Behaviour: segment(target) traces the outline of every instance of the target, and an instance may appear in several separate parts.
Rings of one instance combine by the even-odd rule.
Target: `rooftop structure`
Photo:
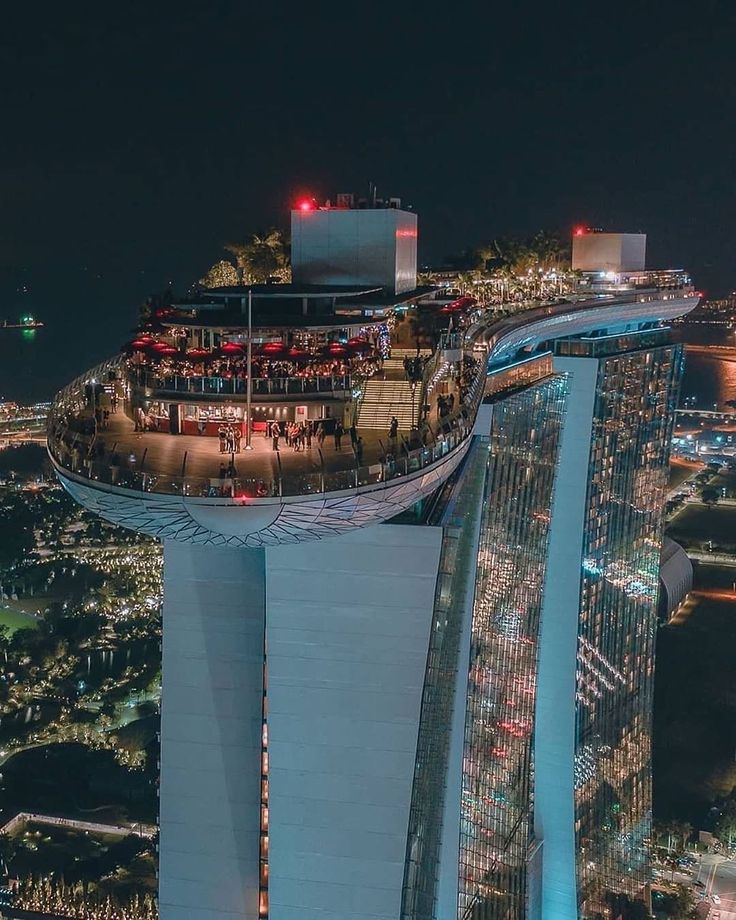
[[[340,195],[336,207],[328,203],[319,207],[308,201],[291,211],[291,251],[293,280],[298,284],[331,284],[378,285],[391,294],[402,294],[416,289],[417,265],[417,214],[401,209],[399,199],[360,201],[356,204],[353,195]]]
[[[689,288],[601,292],[495,319],[468,298],[444,305],[427,300],[421,309],[440,312],[448,327],[428,349],[406,315],[420,308],[389,291],[380,317],[340,312],[342,303],[380,295],[371,288],[310,294],[298,285],[283,300],[297,298],[287,326],[275,300],[248,289],[214,292],[212,302],[182,304],[157,314],[121,354],[70,384],[55,400],[49,427],[49,451],[63,484],[81,503],[107,519],[162,539],[165,559],[159,900],[162,919],[327,920],[468,920],[614,917],[615,897],[640,897],[648,877],[644,841],[650,824],[649,753],[652,647],[666,470],[680,356],[661,324],[689,311],[698,299]]]
[[[573,235],[572,256],[572,267],[574,271],[591,272],[611,272],[617,274],[624,272],[639,272],[645,270],[646,254],[646,234],[636,233],[612,233],[578,228]]]

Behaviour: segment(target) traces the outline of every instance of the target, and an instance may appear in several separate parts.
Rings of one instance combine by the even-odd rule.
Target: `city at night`
[[[45,4],[7,8],[0,40],[3,128],[0,150],[0,918],[36,920],[736,920],[736,280],[733,166],[736,10],[722,0],[656,5],[421,8],[177,3],[135,3],[119,6]]]

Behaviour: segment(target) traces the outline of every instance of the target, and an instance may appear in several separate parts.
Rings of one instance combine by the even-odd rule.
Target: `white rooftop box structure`
[[[579,229],[573,234],[572,257],[572,270],[588,272],[617,272],[642,271],[645,267],[646,243],[646,234],[636,233],[618,233],[596,232]]]
[[[291,212],[292,274],[294,283],[322,285],[373,285],[383,287],[395,295],[416,289],[417,253],[417,214],[394,207],[367,208],[363,209],[299,207]]]

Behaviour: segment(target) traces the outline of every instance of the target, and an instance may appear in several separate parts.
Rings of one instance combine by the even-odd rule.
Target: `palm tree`
[[[247,243],[229,243],[224,248],[234,256],[238,282],[242,284],[262,283],[274,276],[286,281],[290,274],[290,262],[288,252],[288,245],[282,233],[274,228],[263,234],[254,234]]]
[[[568,248],[556,237],[544,231],[539,231],[531,241],[530,248],[536,255],[544,270],[559,270],[565,267],[569,267],[569,255]]]

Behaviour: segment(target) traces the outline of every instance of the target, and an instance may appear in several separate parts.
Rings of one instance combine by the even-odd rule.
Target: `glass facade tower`
[[[669,448],[682,360],[679,345],[612,354],[599,361],[592,428],[580,595],[575,772],[575,802],[578,896],[582,916],[605,913],[617,896],[637,897],[647,882],[647,847],[651,823],[651,736],[654,652],[660,553],[663,534],[662,511],[668,478]]]
[[[646,899],[651,808],[651,721],[658,573],[671,434],[682,364],[681,347],[670,344],[664,329],[559,341],[553,363],[547,354],[524,362],[524,377],[516,388],[488,386],[490,429],[474,568],[452,566],[453,598],[457,606],[461,578],[473,577],[467,644],[460,642],[460,610],[447,620],[447,599],[439,591],[434,635],[467,678],[459,704],[463,711],[456,915],[459,920],[555,920],[617,916],[633,899]],[[451,687],[446,656],[439,672],[431,648],[418,750],[435,756],[418,757],[410,824],[402,920],[433,920],[439,916],[437,866],[456,854],[443,852],[436,824],[443,807],[451,744],[446,733]],[[477,444],[471,461],[455,490],[480,499]],[[447,624],[452,628],[453,645],[447,646]]]
[[[490,455],[478,553],[478,567],[473,611],[466,713],[460,836],[460,917],[523,917],[526,897],[526,864],[532,835],[533,735],[537,648],[546,562],[551,500],[567,387],[566,377],[559,374],[494,404]]]

